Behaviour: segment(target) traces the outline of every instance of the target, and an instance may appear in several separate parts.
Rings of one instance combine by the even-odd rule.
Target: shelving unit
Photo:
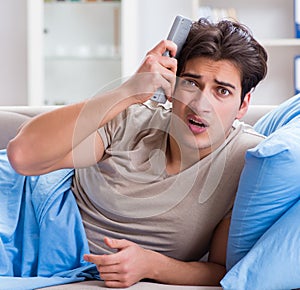
[[[294,93],[294,57],[300,54],[300,39],[295,39],[294,12],[294,0],[288,0],[284,1],[280,0],[256,0],[248,1],[228,0],[224,2],[216,0],[199,0],[198,7],[227,8],[234,8],[239,21],[243,23],[251,29],[256,39],[266,48],[269,57],[268,64],[268,74],[266,78],[257,88],[253,94],[252,104],[278,104],[295,94]]]
[[[72,103],[90,97],[95,93],[100,90],[108,83],[121,77],[121,37],[120,32],[121,10],[121,2],[114,1],[76,2],[66,1],[58,2],[44,2],[44,74],[45,78],[44,89],[44,103],[51,105]]]
[[[146,53],[150,49],[166,36],[176,15],[181,14],[193,19],[198,0],[122,0],[118,2],[111,1],[83,2],[57,2],[45,3],[45,25],[49,30],[45,37],[44,45],[45,57],[43,61],[45,68],[44,98],[47,104],[76,102],[80,99],[91,96],[100,89],[112,83],[118,83],[134,73],[140,64]],[[50,39],[53,29],[62,35],[63,30],[73,28],[78,26],[77,30],[82,32],[75,35],[83,35],[87,33],[93,33],[95,37],[91,37],[93,44],[88,48],[84,45],[79,45],[73,41],[72,32],[66,32],[62,41],[67,41],[69,45],[62,47],[54,47],[53,43],[60,43],[57,39],[52,41]],[[92,12],[98,11],[97,20],[102,23],[91,24],[91,16],[84,22],[81,11],[92,7]],[[113,43],[112,48],[105,49],[98,44],[108,37],[107,43]],[[121,43],[117,53],[110,54],[113,48],[118,47],[117,42]],[[116,27],[116,22],[120,30],[110,30],[109,27]],[[77,19],[75,24],[67,24],[72,19]],[[76,5],[80,11],[74,12]],[[51,24],[50,19],[56,22]],[[106,50],[109,54],[102,53]],[[72,87],[72,93],[68,92]],[[73,9],[72,14],[69,9]],[[105,21],[106,17],[110,18]]]
[[[43,23],[36,23],[31,26],[35,37],[30,37],[30,31],[28,39],[35,39],[29,50],[31,56],[28,61],[31,73],[29,77],[29,94],[28,99],[30,104],[50,104],[75,102],[81,99],[89,97],[112,81],[130,76],[137,69],[146,53],[162,39],[166,37],[174,18],[178,13],[196,20],[199,16],[199,7],[226,8],[234,8],[238,19],[252,30],[254,35],[265,47],[269,56],[268,66],[269,70],[266,79],[253,91],[252,104],[278,104],[294,95],[294,57],[300,54],[300,39],[295,39],[294,22],[294,0],[252,0],[251,2],[235,0],[222,1],[218,0],[122,0],[118,2],[113,1],[81,2],[58,2],[44,3],[42,12],[37,11],[36,5],[32,4],[28,18],[36,20],[41,12],[44,16]],[[39,35],[38,27],[45,27],[46,33]],[[40,60],[40,53],[42,45],[45,53]],[[90,7],[91,9],[87,16],[83,16]],[[97,14],[96,21],[90,14]],[[41,79],[43,73],[44,85]],[[35,0],[27,0],[33,3]]]

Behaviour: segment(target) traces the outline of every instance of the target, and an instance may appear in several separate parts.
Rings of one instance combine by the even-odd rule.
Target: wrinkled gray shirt
[[[250,127],[239,121],[235,121],[231,132],[224,143],[214,152],[187,169],[178,174],[169,176],[165,169],[165,154],[166,150],[170,117],[170,111],[161,107],[154,109],[144,105],[135,105],[130,107],[105,126],[99,130],[105,146],[105,154],[103,158],[97,165],[82,169],[77,169],[73,182],[73,190],[81,213],[91,252],[97,254],[109,253],[110,251],[102,241],[105,236],[120,239],[127,239],[136,243],[145,248],[153,250],[174,258],[185,261],[198,260],[207,252],[214,230],[220,221],[231,212],[240,174],[244,163],[245,151],[259,143],[263,138]]]

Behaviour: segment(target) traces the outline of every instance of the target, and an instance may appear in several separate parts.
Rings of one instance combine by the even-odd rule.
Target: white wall
[[[44,100],[40,97],[43,93],[44,79],[44,69],[42,65],[42,39],[43,19],[42,0],[0,0],[1,7],[0,12],[0,35],[1,39],[0,52],[0,105],[25,105],[29,104],[38,105]],[[122,76],[126,76],[130,75],[137,69],[146,53],[150,49],[163,38],[166,38],[174,18],[178,14],[193,18],[193,6],[196,0],[122,0]]]
[[[277,41],[283,38],[293,38],[293,1],[274,0],[271,8],[269,10],[269,1],[256,0],[251,4],[245,1],[229,0],[225,2],[215,0],[122,0],[122,71],[121,76],[126,77],[132,74],[139,66],[147,51],[167,35],[175,15],[180,14],[195,19],[197,11],[195,7],[199,1],[204,5],[209,4],[216,6],[235,6],[241,19],[245,23],[261,38],[273,38]],[[38,105],[43,103],[44,85],[43,39],[43,0],[0,0],[0,37],[1,41],[0,50],[0,105]],[[269,53],[269,72],[267,78],[255,91],[255,103],[279,103],[293,94],[293,56],[299,54],[299,44],[286,45],[284,39],[282,44],[268,45],[267,49]],[[107,71],[107,77],[113,80],[116,78],[112,73],[120,74],[120,68],[115,69],[114,64],[108,63],[111,71]],[[267,24],[261,28],[261,23],[256,19],[261,19],[264,14]],[[86,83],[93,90],[94,84]],[[106,83],[109,79],[103,79]],[[271,30],[270,27],[277,27]],[[95,75],[100,75],[97,71]]]
[[[44,50],[45,54],[44,63],[44,97],[45,103],[50,105],[74,103],[93,96],[96,92],[105,90],[110,82],[119,83],[121,74],[121,62],[119,48],[120,44],[119,23],[120,4],[112,1],[83,3],[66,1],[66,2],[49,3],[45,3],[44,8],[44,24],[46,32],[44,38],[39,42],[44,42]]]
[[[195,5],[197,6],[197,0],[122,0],[122,44],[123,56],[122,54],[123,64],[122,73],[125,77],[132,74],[138,67],[147,52],[161,40],[166,38],[168,34],[174,19],[179,14],[195,20],[195,12],[197,12]]]
[[[0,37],[1,41],[0,50],[0,105],[25,105],[27,102],[27,32],[26,5],[26,1],[22,0],[0,0]]]

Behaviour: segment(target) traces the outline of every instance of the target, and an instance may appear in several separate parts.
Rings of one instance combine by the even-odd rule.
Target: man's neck
[[[175,139],[171,136],[169,134],[168,141],[166,152],[166,170],[169,175],[172,175],[177,174],[182,171],[188,168],[200,160],[200,153],[198,149],[194,149],[188,148],[185,146],[179,146]]]

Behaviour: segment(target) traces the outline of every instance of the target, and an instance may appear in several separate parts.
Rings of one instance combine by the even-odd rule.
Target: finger
[[[175,89],[176,79],[176,75],[168,73],[166,74],[164,74],[163,77],[165,80],[166,81],[161,84],[163,84],[162,86],[164,90],[166,96],[169,100],[171,98],[173,94]]]
[[[127,288],[133,285],[135,283],[130,283],[126,281],[104,281],[105,286],[111,288]]]
[[[83,258],[84,258],[85,261],[93,263],[97,265],[97,266],[104,265],[113,265],[118,263],[117,258],[116,256],[115,258],[115,254],[105,255],[99,255],[89,254],[85,254]]]
[[[154,78],[160,75],[172,84],[172,87],[174,87],[176,79],[177,64],[177,60],[173,58],[167,57],[162,56],[158,58],[159,57],[148,56],[148,60],[145,60],[145,65],[147,66],[147,70],[148,72],[153,73]]]
[[[104,269],[104,267],[99,266],[101,267],[97,267],[97,269],[99,272],[100,277],[102,280],[109,281],[113,281],[120,280],[120,275],[117,270],[113,270],[113,267],[106,267],[106,269]]]
[[[170,71],[176,74],[177,68],[177,59],[165,56],[163,56],[159,58],[159,62],[160,64],[163,68],[165,70],[167,69],[170,73]]]
[[[170,71],[175,74],[176,74],[177,68],[177,61],[176,59],[165,56],[159,56],[152,54],[148,54],[145,58],[142,64],[137,71],[137,73],[148,72],[156,73],[160,73],[162,74],[168,72],[170,73]]]
[[[154,48],[150,50],[147,54],[151,54],[162,55],[165,51],[169,51],[170,55],[170,56],[174,57],[176,55],[177,47],[177,46],[173,41],[169,40],[163,40],[159,42]]]
[[[127,275],[121,274],[117,274],[111,273],[110,274],[106,274],[102,276],[101,275],[101,279],[107,282],[109,281],[114,282],[112,281],[116,282],[118,281],[119,282],[127,283],[131,280],[133,280]]]
[[[113,239],[106,237],[104,239],[105,244],[109,247],[113,249],[117,249],[120,250],[131,245],[131,242],[127,240],[123,239]]]
[[[122,268],[118,265],[120,264],[115,264],[113,265],[101,265],[97,267],[99,268],[97,268],[100,273],[104,275],[105,274],[120,273],[121,269]]]

